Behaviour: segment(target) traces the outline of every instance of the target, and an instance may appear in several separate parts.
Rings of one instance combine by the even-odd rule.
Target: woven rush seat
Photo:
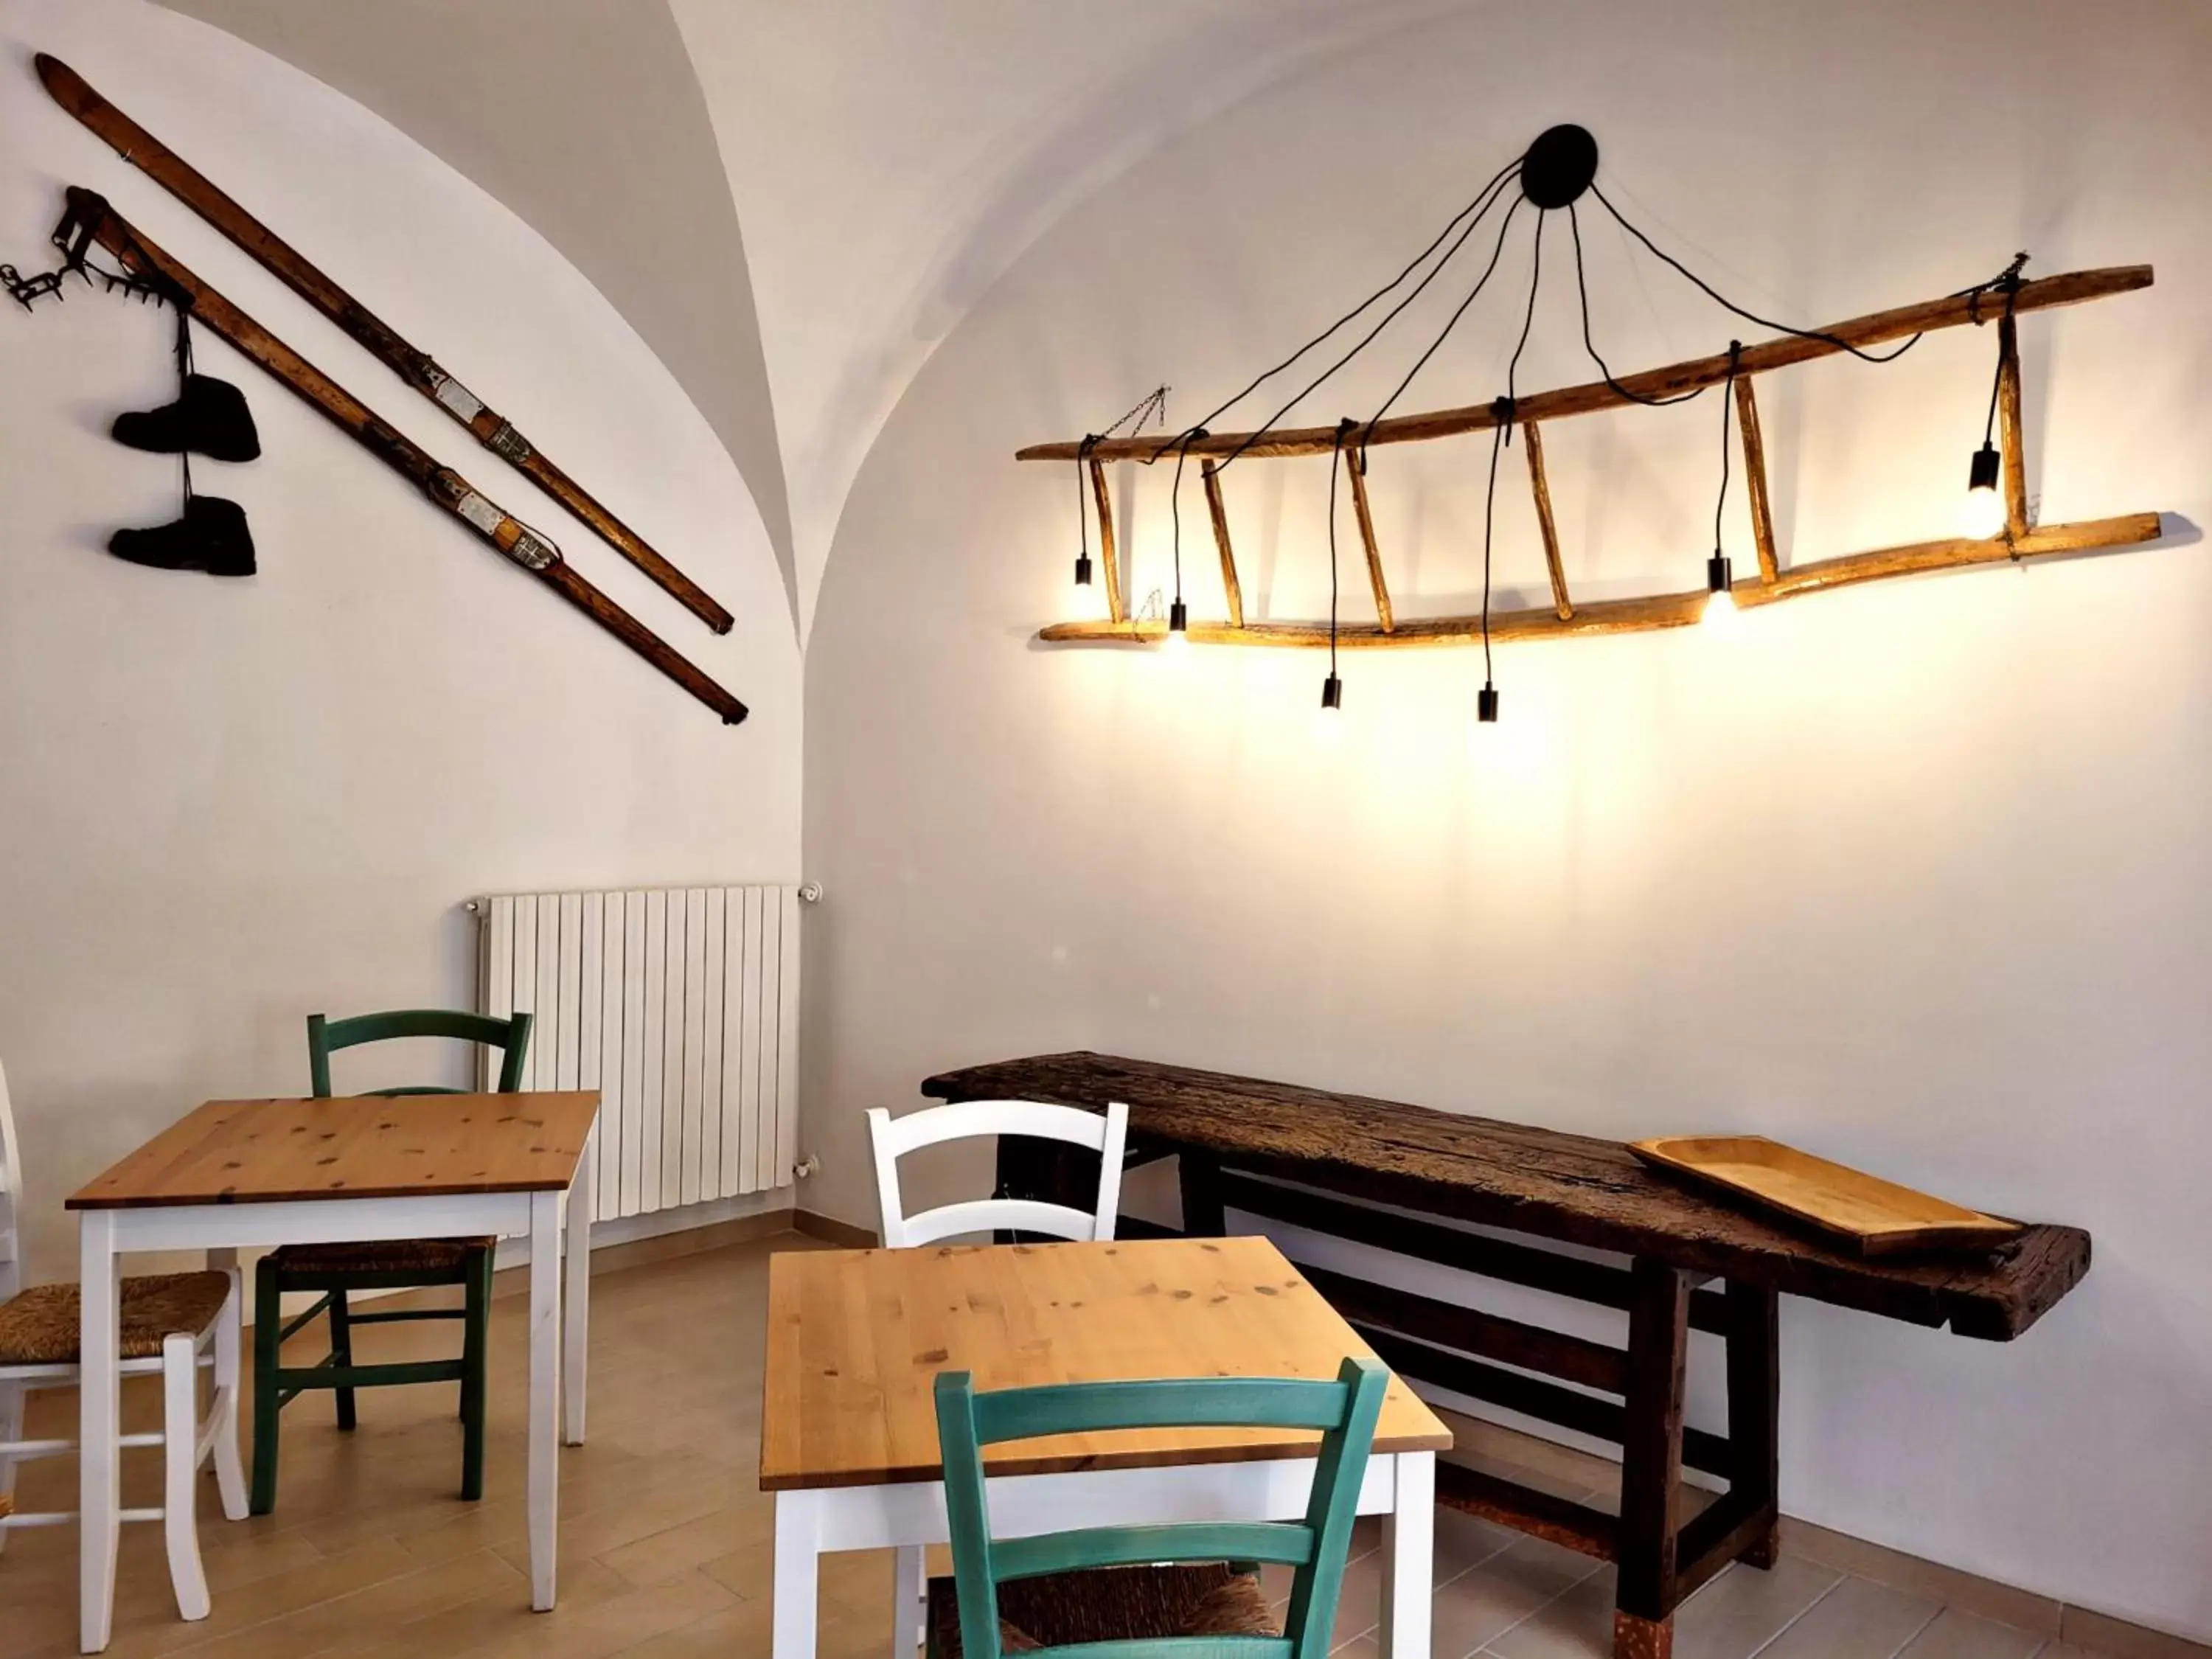
[[[1280,1632],[1255,1575],[1232,1573],[1224,1563],[1094,1569],[1007,1581],[1000,1585],[1001,1646],[1011,1653],[1060,1645],[1196,1636],[1276,1636]],[[927,1633],[930,1659],[959,1659],[963,1652],[954,1579],[932,1578],[928,1587]]]
[[[272,1254],[280,1272],[286,1273],[402,1272],[458,1273],[471,1251],[492,1249],[496,1240],[488,1237],[281,1245]]]
[[[230,1278],[221,1271],[128,1277],[119,1282],[119,1357],[129,1359],[160,1357],[164,1338],[172,1334],[201,1334],[216,1321],[229,1292]],[[29,1287],[0,1307],[0,1365],[76,1364],[80,1357],[81,1298],[76,1284],[56,1284]]]

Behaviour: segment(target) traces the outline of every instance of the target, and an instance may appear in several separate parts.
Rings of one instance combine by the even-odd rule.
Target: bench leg
[[[1779,1397],[1778,1297],[1774,1291],[1732,1281],[1726,1285],[1726,1359],[1729,1432],[1729,1494],[1747,1493],[1768,1518],[1766,1525],[1737,1559],[1762,1570],[1773,1566],[1776,1549],[1775,1516],[1778,1498],[1778,1402]]]
[[[1689,1279],[1683,1272],[1660,1260],[1639,1256],[1633,1261],[1614,1635],[1614,1659],[1670,1659],[1676,1594],[1680,1462],[1686,1387]]]
[[[1179,1184],[1184,1234],[1193,1237],[1219,1237],[1226,1235],[1225,1214],[1220,1188],[1220,1168],[1218,1161],[1187,1149],[1179,1154]]]

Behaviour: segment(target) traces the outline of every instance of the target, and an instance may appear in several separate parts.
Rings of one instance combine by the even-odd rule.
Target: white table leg
[[[776,1494],[771,1652],[770,1659],[816,1659],[821,1516],[813,1492],[785,1492]]]
[[[80,1340],[80,1649],[85,1654],[103,1651],[110,1642],[120,1521],[119,1463],[118,1274],[113,1211],[80,1211],[82,1326]]]
[[[595,1178],[597,1126],[586,1143],[565,1205],[565,1303],[563,1342],[562,1441],[568,1445],[580,1445],[585,1441],[591,1233],[595,1206]]]
[[[924,1639],[926,1556],[923,1545],[900,1545],[895,1552],[892,1617],[892,1659],[911,1659]]]
[[[1431,1643],[1435,1453],[1421,1451],[1395,1454],[1394,1508],[1384,1516],[1384,1567],[1379,1637],[1383,1659],[1429,1659]]]
[[[562,1366],[560,1192],[547,1191],[532,1194],[530,1246],[530,1390],[527,1501],[533,1610],[549,1610],[555,1605],[556,1570],[559,1399]]]

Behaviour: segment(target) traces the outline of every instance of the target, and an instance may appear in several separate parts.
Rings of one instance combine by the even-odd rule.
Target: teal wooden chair
[[[482,1238],[282,1246],[262,1258],[255,1272],[253,1451],[250,1504],[253,1515],[270,1513],[276,1499],[280,1411],[307,1390],[334,1390],[337,1427],[355,1429],[356,1389],[458,1381],[464,1437],[462,1498],[477,1500],[483,1492],[486,1358],[494,1238]],[[317,1013],[307,1021],[312,1086],[317,1098],[332,1095],[330,1055],[337,1050],[397,1038],[455,1038],[502,1051],[497,1091],[514,1093],[520,1085],[533,1017],[526,1012],[507,1019],[433,1010],[385,1012],[333,1022]],[[351,1330],[357,1325],[423,1320],[464,1322],[463,1351],[459,1358],[368,1365],[354,1364]],[[357,1313],[348,1306],[350,1291],[448,1285],[463,1286],[463,1307]],[[329,1352],[313,1366],[285,1366],[281,1346],[315,1320],[328,1317]],[[287,1323],[283,1318],[282,1297],[293,1291],[315,1293],[317,1301]],[[371,1091],[380,1096],[453,1094],[463,1091],[427,1085]]]
[[[1324,1659],[1329,1650],[1357,1504],[1389,1374],[1374,1358],[1346,1358],[1335,1382],[1232,1378],[1076,1384],[976,1393],[966,1371],[939,1374],[935,1392],[954,1574],[929,1585],[928,1659],[999,1659],[1006,1652],[1036,1652],[1040,1659]],[[1323,1435],[1307,1511],[1301,1522],[1206,1522],[1093,1528],[1002,1540],[991,1536],[981,1449],[996,1443],[1063,1433],[1186,1426],[1277,1427],[1320,1431]],[[1257,1582],[1257,1564],[1284,1564],[1296,1571],[1281,1629],[1277,1631]]]

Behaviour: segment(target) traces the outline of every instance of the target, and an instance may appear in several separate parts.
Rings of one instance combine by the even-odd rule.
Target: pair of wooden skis
[[[567,563],[561,552],[382,419],[124,220],[102,197],[72,186],[58,244],[79,246],[87,236],[336,422],[507,558],[543,580],[729,723],[744,720],[745,706]],[[623,523],[426,354],[416,349],[222,191],[112,105],[64,64],[41,53],[34,61],[42,82],[64,109],[247,252],[405,380],[555,498],[720,635],[733,625],[729,613]]]

